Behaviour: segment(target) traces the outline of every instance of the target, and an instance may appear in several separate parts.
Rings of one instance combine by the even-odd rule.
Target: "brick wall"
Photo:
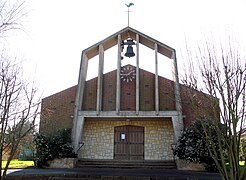
[[[41,113],[40,132],[53,132],[62,128],[72,128],[72,118],[74,110],[74,105],[77,85],[45,98],[42,101]],[[198,113],[200,114],[206,115],[210,109],[212,101],[209,101],[209,96],[203,93],[195,91],[191,91],[188,87],[181,85],[181,98],[183,115],[185,116],[184,121],[184,125],[187,126],[193,121]],[[155,74],[140,69],[140,111],[151,111],[155,110]],[[116,70],[103,75],[102,110],[105,111],[114,111],[116,102]],[[159,99],[160,111],[171,110],[175,110],[174,82],[159,76]],[[135,90],[136,86],[135,80],[129,83],[125,82],[121,82],[121,110],[126,110],[133,111],[137,108],[135,106],[136,100],[136,94]],[[82,106],[83,110],[96,110],[97,88],[97,77],[86,82],[84,98],[84,102]],[[196,101],[201,103],[195,109],[191,102],[194,99],[190,92],[195,92]],[[217,120],[218,118],[218,112],[217,114]]]
[[[122,111],[135,111],[136,109],[136,81],[134,80],[129,82],[123,81],[121,81],[121,104],[120,106]]]
[[[105,74],[104,74],[103,78],[103,82],[102,103],[102,110],[105,111],[114,111],[116,110],[115,106],[116,102],[116,76],[117,72],[116,71],[112,71],[112,72]]]
[[[182,112],[185,117],[184,120],[184,127],[186,127],[190,125],[196,118],[201,118],[205,117],[210,118],[213,120],[220,120],[219,115],[219,101],[218,99],[196,90],[186,87],[188,86],[181,85],[181,94]]]
[[[84,94],[83,99],[82,109],[86,111],[94,111],[96,110],[97,98],[97,84],[98,78],[94,78],[89,81],[86,81],[85,84]]]
[[[176,110],[175,97],[174,82],[165,78],[159,77],[159,110],[161,111],[172,110]]]
[[[140,95],[139,93],[140,99],[140,111],[155,111],[155,74],[140,69]],[[102,111],[113,111],[117,108],[115,107],[116,103],[116,75],[117,71],[115,69],[114,71],[107,73],[103,75],[103,81],[102,104]],[[174,86],[173,82],[163,77],[159,77],[159,102],[160,106],[159,110],[163,111],[168,110],[175,110],[175,103]],[[132,111],[136,110],[136,83],[135,79],[129,82],[123,81],[121,83],[121,111]],[[91,111],[96,111],[97,89],[97,77],[86,82],[84,94],[84,99],[83,103],[82,110]]]
[[[142,70],[140,70],[140,110],[143,111],[154,111],[155,109],[155,75],[149,72]]]
[[[75,99],[77,86],[74,86],[67,89],[50,96],[46,97],[47,98],[42,99],[41,110],[40,125],[39,129],[41,134],[42,133],[47,134],[51,134],[62,128],[72,128],[73,115],[74,111],[75,103]]]

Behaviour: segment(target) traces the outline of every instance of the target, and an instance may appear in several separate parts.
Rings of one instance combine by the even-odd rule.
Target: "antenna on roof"
[[[128,4],[124,4],[127,6],[128,10],[127,13],[128,11],[128,28],[129,26],[129,11],[130,13],[129,8],[134,5],[134,3],[130,3]]]

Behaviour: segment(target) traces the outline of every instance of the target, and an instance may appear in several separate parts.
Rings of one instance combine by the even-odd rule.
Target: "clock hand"
[[[131,75],[129,74],[134,73],[134,70],[131,71],[125,75]]]

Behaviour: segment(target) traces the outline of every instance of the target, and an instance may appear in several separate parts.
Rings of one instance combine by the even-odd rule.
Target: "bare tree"
[[[26,2],[23,0],[22,2],[18,1],[0,0],[0,37],[5,37],[5,34],[13,30],[21,30],[23,29],[22,22],[24,18],[27,14],[26,7]]]
[[[40,100],[36,98],[37,90],[34,86],[34,83],[30,84],[25,81],[23,77],[23,70],[20,63],[8,57],[5,53],[1,53],[0,58],[0,167],[2,166],[2,162],[4,154],[7,153],[7,162],[6,166],[0,175],[1,179],[5,179],[7,170],[9,166],[10,162],[13,158],[17,150],[18,146],[22,139],[34,129],[35,125],[35,121],[38,115],[39,105]],[[12,1],[4,0],[0,1],[0,38],[5,38],[9,36],[9,32],[13,32],[13,30],[23,30],[23,20],[27,13],[26,8],[26,4],[25,0],[21,1],[14,0]],[[28,123],[28,127],[26,126]]]
[[[4,153],[8,151],[8,157],[6,167],[1,175],[1,179],[5,179],[7,170],[10,163],[16,151],[21,140],[29,133],[34,129],[35,125],[35,121],[39,114],[39,110],[40,100],[35,98],[37,94],[37,89],[31,84],[27,83],[23,80],[22,71],[20,64],[14,62],[9,60],[2,56],[0,60],[0,123],[0,167],[2,164],[2,158]],[[26,124],[29,124],[29,127],[26,127]]]
[[[246,123],[245,95],[246,89],[246,59],[236,46],[236,44],[229,36],[228,39],[225,43],[217,43],[214,41],[207,41],[192,52],[190,48],[187,45],[187,58],[189,66],[186,70],[185,75],[183,78],[183,82],[187,85],[197,90],[207,93],[206,99],[212,106],[206,110],[209,114],[214,113],[219,113],[220,117],[220,121],[213,121],[218,123],[217,130],[217,135],[220,152],[216,151],[215,147],[211,145],[213,141],[210,128],[203,126],[205,131],[207,146],[211,156],[215,162],[223,180],[243,180],[246,176],[246,168],[240,168],[239,161],[239,150],[242,131]],[[203,110],[203,114],[199,114],[195,109],[200,106],[198,102],[194,101],[194,93],[186,93],[189,95],[194,108],[200,119],[207,118]],[[226,132],[226,137],[222,136],[223,132],[219,127],[219,123],[225,124]],[[220,108],[218,109],[218,104]]]

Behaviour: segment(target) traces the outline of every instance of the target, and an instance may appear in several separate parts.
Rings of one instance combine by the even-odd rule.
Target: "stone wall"
[[[206,171],[205,165],[204,163],[200,164],[200,163],[189,162],[185,160],[179,159],[177,159],[176,162],[178,170],[198,171]]]
[[[51,161],[49,161],[47,162],[49,166],[45,167],[48,168],[74,168],[74,163],[75,165],[74,160],[74,158],[63,158],[57,159],[58,158],[54,159]]]
[[[144,138],[145,136],[144,143],[145,143],[144,148],[144,160],[173,160],[173,155],[171,146],[174,142],[174,135],[172,123],[171,118],[162,118],[142,119],[144,120],[136,119],[132,120],[120,119],[115,120],[105,119],[100,120],[87,118],[84,125],[83,132],[82,141],[84,142],[84,146],[82,147],[80,153],[80,157],[84,158],[95,159],[113,159],[114,155],[114,126],[130,125],[143,126],[145,131]]]

